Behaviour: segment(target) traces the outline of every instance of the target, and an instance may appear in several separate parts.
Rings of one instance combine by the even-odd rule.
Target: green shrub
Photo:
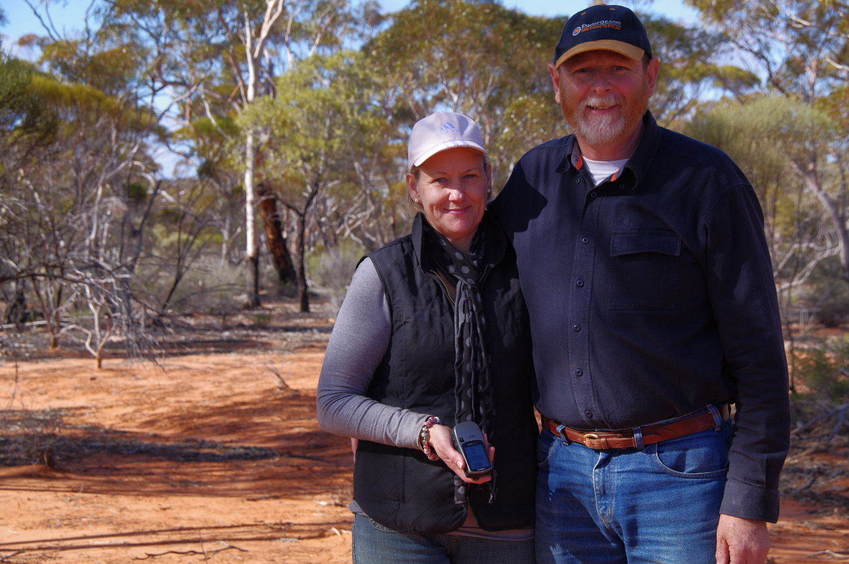
[[[796,353],[796,368],[799,378],[810,396],[836,404],[840,404],[849,401],[849,338],[843,337],[825,340],[820,347],[803,349]]]
[[[816,311],[816,318],[818,322],[827,327],[837,327],[849,321],[849,284],[843,277],[842,268],[836,258],[832,257],[821,264],[816,268],[800,298],[803,302]]]
[[[242,309],[246,284],[245,268],[241,265],[233,265],[214,256],[198,258],[186,272],[173,293],[167,310],[174,312],[192,312],[212,314],[225,317]],[[160,268],[155,265],[145,265],[142,270],[140,291],[151,297],[151,301],[156,304],[163,303],[174,280],[174,272],[168,268]]]
[[[365,252],[362,246],[352,240],[343,240],[338,247],[326,249],[318,249],[312,253],[308,260],[308,270],[312,281],[329,295],[330,302],[335,312],[339,308],[358,262]]]

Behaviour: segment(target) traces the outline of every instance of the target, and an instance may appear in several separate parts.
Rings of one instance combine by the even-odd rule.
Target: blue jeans
[[[593,450],[577,443],[568,443],[546,429],[541,433],[538,446],[539,469],[536,502],[536,556],[539,563],[616,564],[624,563],[705,564],[715,562],[716,531],[726,476],[731,424],[725,421],[720,431],[709,430],[647,446],[641,450]]]
[[[357,564],[534,564],[534,547],[533,540],[522,541],[492,540],[466,536],[447,534],[425,535],[401,533],[382,526],[363,515],[357,514],[354,519],[353,532],[353,562]]]

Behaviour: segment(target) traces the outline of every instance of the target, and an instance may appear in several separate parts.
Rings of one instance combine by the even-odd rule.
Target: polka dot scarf
[[[484,337],[486,324],[482,299],[478,284],[481,280],[483,260],[485,253],[485,238],[481,236],[482,230],[478,231],[472,243],[470,254],[463,253],[451,245],[446,238],[434,230],[429,229],[437,243],[433,258],[445,272],[456,280],[456,289],[454,315],[455,338],[454,342],[455,356],[454,364],[455,382],[455,422],[476,421],[487,436],[491,445],[494,440],[494,400]]]

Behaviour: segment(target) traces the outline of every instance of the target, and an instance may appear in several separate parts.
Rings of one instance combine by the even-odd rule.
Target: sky
[[[33,54],[17,49],[14,44],[20,36],[32,33],[44,35],[43,28],[24,0],[3,0],[2,5],[7,21],[5,25],[0,26],[0,33],[3,37],[3,45],[14,54],[23,58],[29,58]],[[532,15],[553,16],[573,13],[591,4],[591,0],[503,0],[503,5]],[[62,34],[82,29],[86,9],[90,4],[90,0],[54,0],[50,13],[56,29]],[[637,1],[619,0],[625,5],[664,16],[675,21],[691,24],[697,21],[697,11],[682,4],[681,0],[641,0]],[[403,8],[408,4],[408,0],[379,0],[385,11],[396,11]],[[45,0],[31,0],[35,5],[40,5]]]

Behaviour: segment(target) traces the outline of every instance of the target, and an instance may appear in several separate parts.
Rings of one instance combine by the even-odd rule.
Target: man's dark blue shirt
[[[542,414],[574,428],[623,429],[686,414],[710,404],[735,403],[737,412],[722,513],[774,522],[778,515],[778,478],[788,447],[789,425],[786,364],[772,268],[763,231],[763,216],[754,191],[742,172],[720,150],[658,126],[647,112],[638,148],[620,173],[595,186],[573,135],[535,147],[520,160],[492,209],[514,242],[523,292],[530,312],[538,390],[537,405]]]

